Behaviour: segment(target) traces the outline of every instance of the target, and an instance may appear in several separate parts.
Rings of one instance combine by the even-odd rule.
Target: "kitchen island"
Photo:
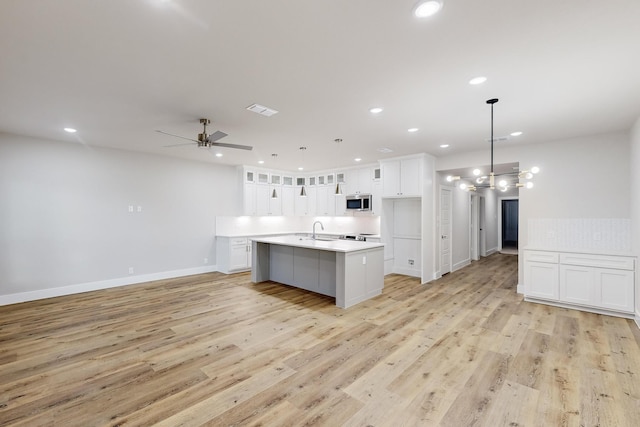
[[[254,238],[252,244],[252,282],[257,283],[269,280],[308,290],[335,298],[337,307],[346,308],[373,297],[381,294],[384,284],[384,265],[383,244],[379,243],[333,239],[317,240],[307,237],[288,235],[275,237]]]

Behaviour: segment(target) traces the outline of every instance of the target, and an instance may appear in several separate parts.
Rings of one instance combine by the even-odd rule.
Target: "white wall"
[[[0,254],[0,304],[67,293],[59,288],[66,287],[67,291],[79,291],[130,283],[155,278],[210,271],[215,267],[215,215],[237,215],[239,187],[235,168],[132,152],[83,146],[79,144],[40,140],[3,134],[0,138]],[[135,207],[133,213],[127,212],[130,205]],[[135,274],[128,274],[131,266]]]
[[[629,158],[631,187],[630,191],[631,195],[630,199],[631,205],[632,239],[632,250],[634,255],[640,259],[640,118],[638,118],[630,133],[630,154]],[[635,296],[636,300],[635,304],[636,312],[636,322],[640,327],[640,274],[637,270],[636,277]],[[636,268],[638,268],[638,261],[636,261]]]

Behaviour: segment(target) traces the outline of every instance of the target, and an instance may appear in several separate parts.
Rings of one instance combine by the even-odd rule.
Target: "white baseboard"
[[[471,260],[469,259],[467,259],[454,264],[453,264],[452,268],[452,272],[458,270],[471,264]]]
[[[518,283],[517,286],[517,293],[520,294],[524,294],[524,286]]]
[[[421,274],[420,270],[405,268],[398,267],[394,267],[393,269],[393,273],[398,274],[404,275],[421,278]]]
[[[636,311],[635,313],[635,317],[634,318],[635,322],[639,329],[640,329],[640,312]]]
[[[213,272],[217,271],[217,266],[213,265],[177,270],[118,278],[100,281],[90,282],[60,287],[18,293],[5,295],[0,295],[0,306],[42,299],[74,294],[129,285],[146,282],[186,276]]]
[[[495,248],[492,248],[486,251],[486,256],[488,256],[498,252],[498,248],[497,247],[493,247]]]

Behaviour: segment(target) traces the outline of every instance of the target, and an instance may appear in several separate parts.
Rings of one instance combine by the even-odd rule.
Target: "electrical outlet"
[[[128,207],[128,211],[129,213],[133,213],[134,211],[134,207],[133,205],[129,205]]]
[[[366,265],[366,256],[363,256],[362,260],[362,264],[365,265]]]
[[[142,212],[142,207],[141,206],[137,206],[137,212]]]
[[[408,262],[408,264],[412,266],[414,265],[414,261],[413,259],[409,259]]]
[[[204,258],[204,264],[208,264],[208,258]]]
[[[134,273],[134,269],[133,267],[129,267],[128,272],[129,274],[133,274]]]

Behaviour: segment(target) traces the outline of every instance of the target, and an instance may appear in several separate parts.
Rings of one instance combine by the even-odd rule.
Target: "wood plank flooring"
[[[335,307],[333,299],[275,283],[252,284],[248,273],[229,275],[216,273],[180,278],[0,307],[0,425],[5,426],[395,426],[640,426],[640,333],[633,321],[524,302],[516,292],[517,256],[495,254],[430,284],[420,285],[417,279],[396,275],[387,276],[383,295],[345,310]]]

